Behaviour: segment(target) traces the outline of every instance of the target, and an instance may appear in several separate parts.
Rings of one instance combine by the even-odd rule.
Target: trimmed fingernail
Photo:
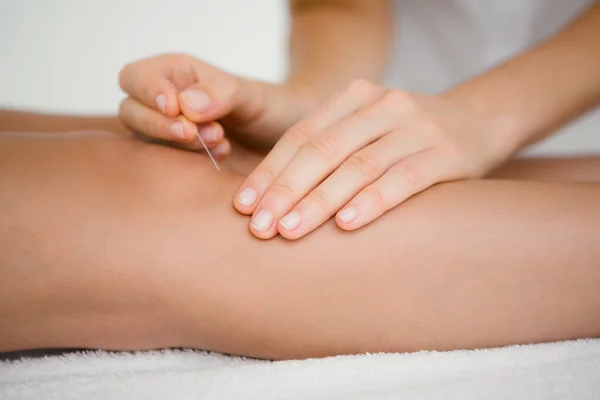
[[[346,223],[350,223],[351,222],[356,218],[357,214],[357,210],[353,207],[349,207],[344,209],[338,213],[338,216],[342,222]]]
[[[280,220],[280,224],[288,231],[292,231],[298,227],[300,225],[301,221],[301,217],[299,212],[295,211],[293,211]]]
[[[237,201],[241,204],[246,207],[250,207],[256,201],[257,197],[257,192],[252,188],[244,188],[239,194],[237,198]]]
[[[174,122],[171,126],[170,130],[172,134],[178,138],[183,139],[185,139],[184,128],[183,123],[179,122]]]
[[[181,97],[183,101],[187,103],[193,110],[200,113],[206,111],[209,107],[211,103],[210,99],[207,94],[201,91],[197,90],[191,90],[189,91],[185,91],[181,93]]]
[[[220,155],[222,155],[228,152],[229,150],[229,144],[226,142],[222,142],[211,150],[213,154]]]
[[[157,106],[161,112],[166,113],[166,109],[167,99],[166,95],[162,94],[161,94],[156,97],[156,102]]]
[[[273,222],[273,216],[271,212],[267,210],[261,210],[253,219],[251,225],[257,230],[263,232],[268,230],[271,226]]]
[[[204,127],[200,129],[199,128],[199,133],[202,138],[205,142],[216,142],[218,139],[217,133],[217,129],[213,126],[208,126],[210,127]]]

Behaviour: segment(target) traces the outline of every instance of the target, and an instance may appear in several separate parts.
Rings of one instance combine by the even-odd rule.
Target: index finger
[[[259,200],[284,169],[298,153],[302,147],[316,135],[340,120],[349,116],[365,105],[371,103],[381,97],[385,90],[383,88],[365,81],[357,81],[352,84],[342,93],[334,97],[314,113],[305,118],[288,130],[265,158],[246,179],[236,197],[234,207],[243,214],[250,214],[254,212]]]

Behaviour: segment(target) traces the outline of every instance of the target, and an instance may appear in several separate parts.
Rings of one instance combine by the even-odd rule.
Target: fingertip
[[[359,227],[358,220],[358,210],[356,206],[351,205],[344,208],[337,213],[335,219],[337,225],[342,229],[348,231],[353,230]]]
[[[347,224],[342,221],[337,217],[336,216],[335,221],[337,226],[341,229],[345,231],[351,231],[355,229],[352,225]]]
[[[166,114],[167,108],[167,104],[168,100],[166,95],[161,93],[162,94],[157,95],[155,100],[157,108],[164,114]]]
[[[178,98],[178,103],[183,114],[192,121],[199,122],[207,118],[207,114],[210,110],[212,105],[212,100],[206,90],[195,85],[179,93]]]
[[[204,124],[198,125],[198,133],[202,139],[208,147],[216,147],[221,144],[224,140],[224,136],[225,136],[223,128],[219,123],[215,122],[211,122]],[[231,151],[231,145],[229,149]]]
[[[231,146],[230,142],[226,139],[223,139],[220,143],[211,149],[210,148],[211,153],[215,159],[219,160],[223,160],[225,158],[230,154],[231,150]]]
[[[253,211],[252,209],[244,206],[238,203],[237,199],[234,199],[233,204],[234,208],[240,213],[244,215],[251,215]]]
[[[281,220],[277,225],[277,230],[280,235],[284,238],[288,240],[296,240],[301,238],[307,234],[309,232],[302,232],[294,230],[288,230],[285,226],[281,225]]]
[[[254,207],[249,207],[239,204],[238,200],[236,198],[234,201],[234,206],[238,212],[239,212],[244,215],[252,215],[254,211]]]
[[[268,209],[264,208],[259,208],[257,212],[255,212],[250,221],[250,230],[257,238],[262,239],[268,239],[272,238],[278,234],[277,226],[275,217],[272,211]]]
[[[258,196],[256,190],[251,187],[243,186],[238,192],[235,197],[234,202],[234,206],[241,214],[249,215],[253,213],[255,209],[257,204]]]
[[[346,223],[342,221],[338,218],[336,216],[335,221],[337,226],[341,229],[348,232],[357,230],[358,229],[372,222],[373,221],[362,221],[354,223]]]
[[[172,91],[162,90],[155,98],[155,108],[163,114],[169,117],[174,118],[178,116],[180,112],[176,95]]]
[[[196,135],[197,129],[196,125],[190,122],[184,117],[179,117],[170,124],[169,130],[172,140],[182,143],[190,143],[196,140],[197,134]]]
[[[168,117],[173,118],[180,113],[178,104],[176,88],[169,78],[169,74],[165,71],[164,64],[161,68],[161,61],[157,58],[150,58],[128,64],[119,72],[119,85],[121,89],[131,97],[148,107],[159,112]]]
[[[255,226],[253,226],[251,222],[250,226],[250,230],[253,235],[259,239],[263,240],[267,240],[272,238],[278,234],[278,232],[276,229],[273,231],[262,231],[258,230]]]
[[[291,240],[291,241],[299,239],[304,235],[299,234],[295,234],[284,229],[279,228],[278,231],[278,232],[281,236],[287,240]]]
[[[298,210],[293,210],[278,221],[277,226],[278,232],[285,238],[290,240],[294,240],[299,238],[303,236],[308,233],[306,224],[305,223],[303,227],[303,219],[302,213]]]

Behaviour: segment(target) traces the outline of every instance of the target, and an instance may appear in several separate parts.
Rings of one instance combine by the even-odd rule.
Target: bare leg
[[[509,179],[526,180],[549,181],[570,181],[593,182],[600,182],[600,156],[583,156],[579,157],[532,158],[526,158],[514,159],[491,173],[487,178],[494,179]]]
[[[59,347],[130,349],[183,346],[268,358],[298,358],[348,353],[485,347],[600,335],[600,245],[600,184],[475,181],[439,185],[419,195],[367,227],[354,233],[342,232],[331,223],[295,243],[280,239],[260,241],[247,232],[247,219],[233,212],[230,199],[243,177],[224,171],[218,174],[205,157],[122,139],[91,137],[45,138],[0,137],[0,319],[0,350]]]

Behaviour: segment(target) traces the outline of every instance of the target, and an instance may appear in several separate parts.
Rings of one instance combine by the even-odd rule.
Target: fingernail
[[[162,94],[161,94],[156,97],[156,102],[157,106],[161,112],[166,113],[166,109],[167,99],[166,95]]]
[[[213,126],[208,126],[210,127],[204,127],[199,130],[199,133],[202,138],[205,142],[216,142],[218,139],[217,133],[217,129]]]
[[[171,126],[170,130],[172,134],[176,137],[181,139],[185,139],[184,128],[183,123],[179,122],[174,122]]]
[[[227,153],[229,149],[229,144],[226,142],[222,142],[211,150],[213,154],[221,155]]]
[[[268,230],[271,226],[273,222],[273,216],[271,212],[267,210],[262,210],[253,218],[251,226],[257,230],[263,232]]]
[[[189,91],[185,91],[180,94],[181,98],[195,111],[200,113],[206,111],[209,107],[211,103],[209,98],[207,94],[201,91],[197,90],[191,90]]]
[[[250,207],[256,201],[257,197],[257,192],[252,188],[247,188],[243,189],[239,194],[237,198],[237,201],[241,204],[246,207]]]
[[[288,231],[292,231],[297,228],[300,224],[301,220],[300,213],[296,211],[294,211],[282,218],[279,223]]]
[[[349,207],[344,209],[338,213],[338,216],[342,222],[346,223],[350,223],[351,222],[356,218],[357,214],[357,210],[353,207]]]

